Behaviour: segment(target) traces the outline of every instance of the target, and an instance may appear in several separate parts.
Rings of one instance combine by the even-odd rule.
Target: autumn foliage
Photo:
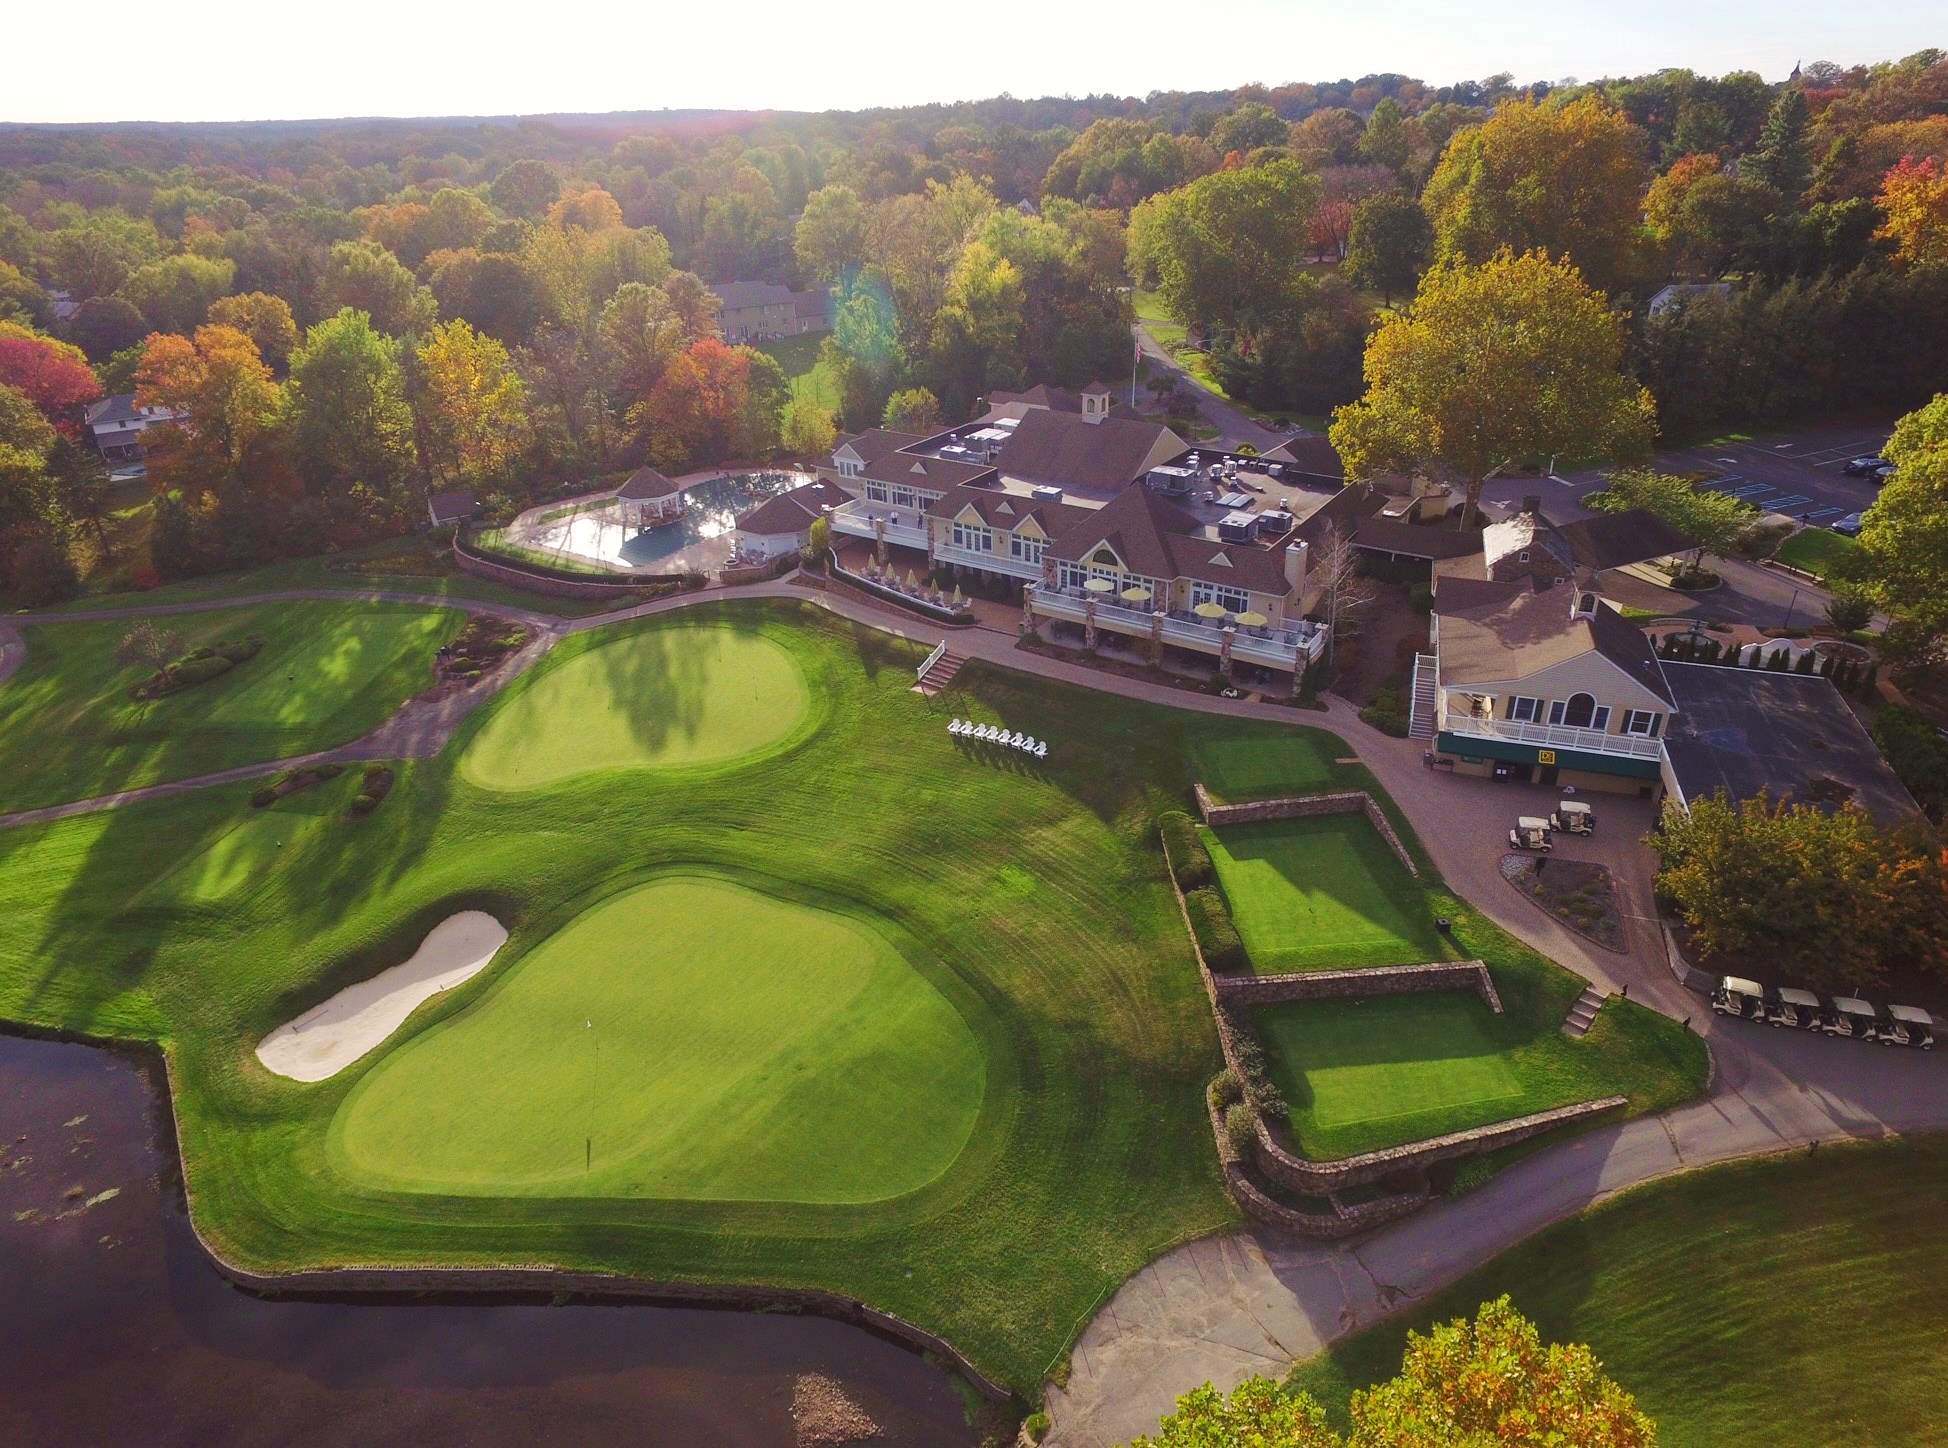
[[[1948,263],[1948,167],[1932,156],[1917,159],[1909,155],[1890,169],[1883,180],[1877,200],[1887,219],[1877,235],[1895,243],[1899,258],[1912,265]]]
[[[82,408],[101,395],[101,388],[83,353],[72,345],[39,334],[21,324],[0,322],[0,385],[13,387],[27,397],[55,427],[70,438],[79,435]]]

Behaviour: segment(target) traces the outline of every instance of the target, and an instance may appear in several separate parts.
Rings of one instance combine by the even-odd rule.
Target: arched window
[[[1595,700],[1591,694],[1580,692],[1570,696],[1565,705],[1562,724],[1573,727],[1591,727],[1595,712]]]

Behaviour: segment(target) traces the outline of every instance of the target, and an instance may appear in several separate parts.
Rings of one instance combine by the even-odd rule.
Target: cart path
[[[341,748],[0,818],[0,827],[98,810],[276,772],[295,764],[436,755],[462,720],[568,634],[730,598],[793,598],[854,622],[931,646],[951,636],[955,651],[988,663],[1121,696],[1196,712],[1331,728],[1370,766],[1413,824],[1451,888],[1521,939],[1575,971],[1692,1023],[1712,1048],[1714,1079],[1704,1099],[1665,1113],[1595,1130],[1519,1162],[1477,1191],[1352,1242],[1308,1244],[1250,1231],[1223,1234],[1175,1248],[1127,1280],[1081,1333],[1066,1387],[1048,1389],[1052,1443],[1065,1448],[1106,1448],[1153,1429],[1178,1394],[1208,1379],[1226,1388],[1252,1373],[1269,1373],[1437,1290],[1540,1229],[1629,1187],[1684,1169],[1835,1140],[1948,1128],[1948,1082],[1930,1053],[1893,1051],[1720,1020],[1672,977],[1644,892],[1648,875],[1619,871],[1629,949],[1606,953],[1564,929],[1500,880],[1498,834],[1480,848],[1481,819],[1508,814],[1513,799],[1425,771],[1420,744],[1387,737],[1360,721],[1352,704],[1333,696],[1319,713],[1213,696],[1115,675],[1016,647],[1012,635],[986,628],[947,629],[858,599],[780,581],[729,589],[708,589],[572,620],[472,601],[388,591],[305,590],[12,622],[134,616],[316,597],[357,597],[495,613],[532,623],[537,637],[467,693],[405,709],[374,732]],[[1628,852],[1630,801],[1598,804],[1612,867]]]

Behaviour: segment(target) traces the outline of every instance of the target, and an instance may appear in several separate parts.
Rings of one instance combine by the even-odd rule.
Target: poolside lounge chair
[[[963,721],[956,717],[950,723],[948,727],[949,734],[953,736],[957,736],[961,734],[963,730]]]

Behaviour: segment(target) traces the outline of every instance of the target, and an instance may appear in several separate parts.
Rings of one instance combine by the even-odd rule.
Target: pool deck
[[[595,564],[624,576],[719,571],[731,561],[735,546],[735,516],[773,493],[736,500],[736,506],[690,507],[681,519],[649,530],[623,525],[610,506],[612,488],[543,503],[523,511],[504,530],[508,543],[556,557],[568,564]],[[674,480],[686,492],[756,475],[709,470],[684,475]],[[811,474],[787,473],[798,482],[810,482]],[[559,516],[565,507],[579,510],[569,516]],[[681,538],[681,546],[668,546]]]

